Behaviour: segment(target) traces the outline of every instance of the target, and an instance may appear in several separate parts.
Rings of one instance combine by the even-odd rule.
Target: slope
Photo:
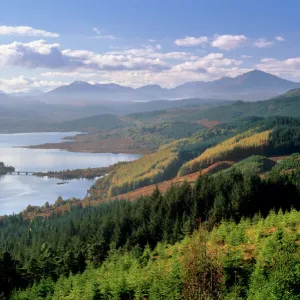
[[[180,169],[178,174],[182,176],[195,172],[208,167],[214,163],[219,161],[228,160],[238,161],[243,159],[252,155],[265,155],[269,156],[289,154],[300,150],[300,146],[299,142],[300,138],[300,119],[277,117],[262,121],[258,123],[254,124],[253,128],[240,133],[224,141],[213,147],[211,147],[206,150],[197,157],[184,164]]]

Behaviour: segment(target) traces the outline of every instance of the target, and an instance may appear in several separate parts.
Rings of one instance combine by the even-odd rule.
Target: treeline
[[[43,177],[46,176],[52,178],[57,178],[65,180],[68,179],[78,179],[83,178],[94,179],[92,178],[103,176],[107,174],[113,170],[116,165],[105,167],[100,168],[96,168],[76,169],[69,170],[71,169],[69,169],[61,171],[57,171],[39,172],[32,174],[35,176]]]
[[[0,162],[0,175],[2,174],[6,174],[10,172],[14,172],[15,170],[15,168],[11,166],[7,166],[2,162]]]
[[[299,169],[287,174],[275,173],[262,179],[253,173],[234,171],[216,176],[201,176],[194,186],[185,183],[180,186],[172,186],[164,195],[157,190],[149,197],[143,197],[132,203],[128,201],[115,201],[108,203],[104,203],[96,207],[77,207],[62,216],[57,215],[45,219],[37,218],[31,221],[23,219],[22,214],[18,215],[2,217],[0,221],[0,250],[3,254],[0,266],[0,284],[1,290],[7,298],[12,290],[26,287],[38,282],[41,278],[50,279],[54,281],[58,280],[61,274],[76,274],[84,271],[87,265],[91,267],[100,267],[112,251],[120,249],[127,251],[137,249],[143,250],[148,247],[153,250],[159,241],[172,244],[192,233],[204,221],[208,229],[226,219],[238,221],[244,217],[252,217],[258,213],[265,217],[271,209],[278,211],[279,209],[288,210],[292,208],[299,209],[300,183]]]

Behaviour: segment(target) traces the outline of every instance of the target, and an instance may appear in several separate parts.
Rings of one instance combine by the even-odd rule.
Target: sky
[[[87,0],[83,1],[57,0],[46,1],[34,0],[1,0],[0,35],[0,90],[6,92],[25,92],[37,89],[47,91],[62,85],[78,80],[92,83],[115,83],[127,86],[138,87],[154,83],[169,88],[191,81],[211,81],[226,76],[233,77],[254,69],[259,69],[292,81],[300,81],[300,22],[299,18],[300,0],[291,0],[287,2],[276,0],[171,0]]]

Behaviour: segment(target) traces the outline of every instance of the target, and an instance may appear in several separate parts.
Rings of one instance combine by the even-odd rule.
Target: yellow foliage
[[[171,170],[173,165],[177,164],[178,160],[178,156],[176,152],[172,152],[172,149],[159,149],[159,151],[151,154],[148,154],[135,161],[131,162],[127,164],[123,164],[115,168],[115,170],[105,177],[98,180],[96,185],[98,189],[106,189],[106,196],[110,196],[120,194],[146,185],[155,183],[167,179],[168,174]]]
[[[183,139],[179,139],[171,142],[167,144],[162,145],[159,149],[158,151],[165,150],[176,150],[177,146],[182,145],[189,142],[191,140],[188,138],[181,138]]]
[[[258,150],[262,148],[267,145],[270,137],[271,130],[267,130],[259,133],[255,133],[252,129],[242,134],[237,135],[215,146],[210,148],[205,151],[199,156],[183,165],[179,175],[184,175],[193,172],[195,172],[201,169],[209,166],[218,161],[223,160],[229,159],[233,160],[237,160],[249,151]],[[256,154],[255,151],[251,154]]]

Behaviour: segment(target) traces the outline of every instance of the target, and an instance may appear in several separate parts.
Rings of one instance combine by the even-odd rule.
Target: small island
[[[35,176],[42,177],[46,176],[52,178],[57,178],[62,180],[66,180],[83,178],[92,179],[96,177],[100,177],[105,175],[112,171],[115,167],[117,164],[111,166],[99,168],[74,169],[74,170],[53,171],[45,172],[37,172],[32,174]],[[57,183],[60,184],[64,184],[62,183]]]
[[[0,175],[4,175],[8,173],[14,172],[15,170],[15,168],[11,166],[7,166],[2,162],[0,162]]]

